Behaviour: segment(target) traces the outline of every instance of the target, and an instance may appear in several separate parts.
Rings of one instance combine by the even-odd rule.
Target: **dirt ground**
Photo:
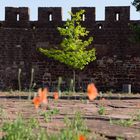
[[[55,108],[59,109],[59,114],[53,116],[51,121],[49,122],[45,122],[43,116],[39,115],[38,117],[37,112],[34,108],[34,106],[31,101],[29,101],[26,99],[21,97],[21,99],[16,95],[4,93],[0,92],[0,107],[4,109],[7,113],[8,118],[12,120],[16,118],[19,113],[23,114],[24,119],[25,118],[30,118],[32,117],[39,118],[40,122],[40,125],[45,128],[49,131],[52,132],[56,132],[60,130],[64,125],[63,120],[65,116],[72,117],[73,117],[76,111],[81,111],[82,115],[85,120],[88,127],[93,135],[97,134],[98,137],[97,140],[110,139],[114,140],[120,137],[121,137],[127,140],[140,140],[140,94],[134,95],[125,95],[127,96],[121,95],[109,95],[111,96],[105,95],[104,98],[105,99],[99,98],[98,99],[93,101],[88,101],[85,97],[87,96],[81,96],[77,98],[75,96],[75,99],[71,98],[67,98],[61,97],[63,98],[56,100],[58,101],[54,101],[54,99],[49,98],[49,102],[48,105],[50,109],[54,109]],[[132,118],[133,117],[134,119],[133,123],[131,126],[127,126],[127,127],[116,124],[112,124],[111,121],[118,120],[128,120]],[[99,115],[98,110],[99,110],[101,105],[103,105],[105,109],[105,114],[103,115]],[[44,108],[39,108],[40,111]],[[139,118],[135,117],[139,115]],[[48,110],[43,110],[46,111]]]

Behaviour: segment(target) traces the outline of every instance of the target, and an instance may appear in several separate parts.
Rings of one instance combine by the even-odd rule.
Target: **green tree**
[[[95,48],[90,49],[89,47],[93,40],[92,36],[87,39],[85,39],[85,37],[87,38],[89,31],[86,30],[86,28],[81,26],[82,16],[83,15],[85,11],[83,10],[80,11],[74,14],[72,13],[70,13],[71,17],[71,21],[70,19],[67,19],[66,24],[65,22],[64,27],[58,27],[58,30],[61,36],[63,36],[63,39],[60,45],[57,49],[53,48],[47,49],[40,48],[40,51],[44,54],[50,58],[52,58],[61,62],[73,68],[73,72],[74,88],[73,90],[75,91],[75,70],[78,69],[82,70],[87,65],[92,61],[96,59],[95,54]]]
[[[138,43],[136,42],[140,42],[140,25],[132,25],[131,27],[135,33],[134,38],[132,38],[132,41]],[[140,0],[134,0],[132,3],[132,5],[136,7],[136,10],[140,12]]]
[[[135,0],[131,3],[136,7],[137,11],[140,11],[140,0]]]
[[[134,36],[129,40],[134,43],[139,43],[140,41],[140,25],[135,24],[137,25],[133,24],[131,25],[130,26],[130,27],[134,32],[135,33]]]

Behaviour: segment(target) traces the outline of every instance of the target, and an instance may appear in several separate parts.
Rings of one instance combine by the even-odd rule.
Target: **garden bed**
[[[108,95],[106,94],[101,97],[98,97],[97,100],[91,101],[87,100],[86,94],[76,95],[72,95],[70,96],[66,95],[59,98],[61,99],[55,100],[51,97],[53,96],[49,96],[47,108],[42,106],[37,111],[31,101],[27,100],[27,93],[23,93],[20,97],[17,92],[13,95],[8,93],[0,92],[0,106],[6,113],[6,117],[0,116],[0,121],[7,120],[13,121],[17,118],[18,114],[22,114],[22,116],[25,120],[31,118],[36,118],[39,122],[41,127],[46,129],[47,132],[52,133],[59,133],[60,130],[65,127],[64,120],[66,116],[71,120],[76,112],[80,112],[82,117],[86,123],[87,126],[90,131],[91,139],[103,140],[106,139],[118,139],[139,140],[140,138],[140,94],[134,95],[128,95],[124,96],[123,94]],[[46,113],[53,110],[59,111],[53,115],[46,118],[40,112]],[[1,134],[1,138],[3,134],[1,131],[0,136]]]

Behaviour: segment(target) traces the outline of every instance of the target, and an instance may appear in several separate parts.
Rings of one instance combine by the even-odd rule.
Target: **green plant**
[[[76,112],[73,119],[72,117],[71,119],[66,117],[64,119],[65,128],[61,130],[60,134],[59,135],[60,140],[77,140],[79,134],[84,134],[82,135],[87,136],[89,132],[88,128],[87,127],[83,118],[82,117],[80,112]]]
[[[38,128],[39,127],[39,123],[37,119],[34,118],[30,118],[32,119],[29,119],[28,123],[30,124],[31,128]]]
[[[100,115],[104,115],[106,110],[104,106],[99,106],[98,113]]]
[[[82,117],[81,113],[80,112],[76,112],[73,118],[71,118],[65,117],[64,120],[65,128],[61,129],[61,131],[60,132],[55,134],[49,133],[44,129],[41,128],[37,119],[33,118],[29,119],[30,120],[25,120],[20,116],[14,121],[10,122],[10,121],[5,122],[2,127],[1,132],[4,132],[4,135],[1,140],[78,140],[79,135],[84,135],[87,139],[89,135],[89,131],[85,123],[85,121]],[[58,109],[54,109],[49,111],[48,110],[48,114],[54,115],[59,113],[59,111]],[[95,138],[95,135],[94,136]]]
[[[34,118],[32,118],[26,121],[20,116],[14,121],[12,122],[7,121],[9,122],[4,123],[1,129],[1,133],[2,131],[6,134],[0,139],[3,140],[57,140],[57,136],[56,139],[49,139],[48,134],[45,129],[40,128],[38,121]],[[36,132],[38,133],[35,133]]]
[[[66,117],[64,119],[65,128],[61,129],[62,130],[58,133],[54,135],[50,134],[47,133],[47,140],[77,140],[79,135],[82,134],[85,136],[87,136],[89,132],[88,128],[87,127],[83,118],[82,117],[80,112],[76,112],[74,116],[74,118],[70,118]],[[58,110],[54,109],[54,110],[48,112],[47,111],[47,115],[58,114]],[[45,115],[46,113],[46,112],[44,113]]]
[[[69,92],[72,92],[74,89],[74,83],[73,79],[70,79]]]
[[[26,140],[24,139],[28,140],[32,140],[35,139],[35,135],[33,131],[34,126],[35,125],[31,123],[27,123],[22,119],[24,118],[18,117],[15,121],[11,122],[5,122],[2,127],[2,129],[5,133],[7,135],[3,135],[5,136],[1,139],[4,140]]]
[[[8,119],[7,116],[7,114],[3,108],[4,107],[0,107],[0,118],[2,121],[3,123],[4,121],[4,119]]]
[[[3,108],[4,107],[0,107],[0,117],[1,117],[5,116],[5,112]]]
[[[18,71],[18,81],[19,91],[21,91],[21,68],[19,68]]]
[[[34,68],[32,68],[31,71],[31,78],[29,87],[29,91],[28,100],[32,99],[31,98],[31,92],[35,85],[34,83],[33,85],[34,75]]]
[[[119,136],[118,137],[117,135],[116,140],[125,140],[123,137]]]
[[[112,125],[113,124],[122,126],[127,127],[132,126],[134,124],[134,120],[133,119],[123,120],[125,119],[115,120],[110,119],[110,124]]]
[[[87,136],[89,132],[89,131],[86,125],[85,126],[85,122],[83,118],[82,117],[80,112],[76,112],[74,116],[74,118],[69,118],[65,117],[64,120],[65,128],[61,129],[60,133],[59,133],[55,135],[48,134],[47,140],[77,140],[80,134],[85,135],[83,136]]]
[[[136,121],[140,121],[140,110],[136,113],[135,114],[133,117]]]
[[[56,139],[50,139],[48,135],[48,134],[45,129],[41,128],[40,128],[36,139],[34,140],[58,140]]]
[[[74,118],[70,119],[67,118],[67,116],[64,120],[64,122],[67,128],[76,130],[77,131],[87,131],[88,130],[85,124],[85,122],[83,118],[82,117],[80,112],[76,112],[74,116]]]
[[[83,15],[85,11],[84,10],[80,10],[80,11],[74,14],[72,13],[70,13],[71,17],[71,21],[69,18],[66,22],[64,26],[65,27],[58,27],[58,31],[60,32],[60,35],[64,36],[64,37],[60,46],[50,47],[50,49],[47,49],[39,48],[40,52],[41,52],[47,56],[54,59],[59,61],[73,68],[73,81],[74,89],[73,89],[75,92],[75,69],[79,69],[81,70],[92,61],[96,59],[95,54],[95,48],[92,47],[92,49],[90,48],[89,47],[93,40],[93,39],[94,38],[90,37],[86,40],[87,37],[89,33],[90,32],[86,30],[86,28],[81,26],[82,16]]]
[[[83,118],[82,117],[80,112],[76,112],[74,116],[74,118],[70,118],[66,117],[64,119],[65,128],[63,129],[61,129],[60,133],[56,136],[49,135],[50,140],[77,140],[79,135],[81,134],[85,136],[88,136],[86,135],[90,132],[89,131],[86,125],[85,126],[85,122]]]
[[[45,122],[50,122],[52,120],[52,116],[59,114],[60,111],[58,109],[54,108],[55,109],[49,110],[47,111],[40,114],[40,115],[44,117]]]
[[[31,90],[33,85],[34,75],[34,68],[32,68],[31,71],[31,78],[29,88],[29,90]]]

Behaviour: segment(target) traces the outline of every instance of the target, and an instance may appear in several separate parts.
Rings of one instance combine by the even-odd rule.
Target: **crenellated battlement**
[[[105,10],[105,21],[110,22],[114,22],[118,21],[123,22],[128,22],[130,19],[130,6],[125,6],[123,7],[106,7]]]
[[[36,83],[36,87],[48,86],[51,91],[54,91],[55,87],[57,87],[58,81],[58,77],[61,76],[63,77],[63,81],[61,87],[63,91],[69,89],[69,82],[72,77],[72,69],[63,64],[53,60],[41,54],[38,50],[39,47],[45,48],[49,48],[53,47],[57,48],[60,44],[63,38],[58,32],[57,27],[64,26],[62,25],[66,22],[62,20],[62,7],[38,7],[38,20],[34,21],[31,21],[30,18],[29,8],[25,7],[5,7],[5,20],[0,22],[0,89],[18,89],[18,80],[17,76],[19,68],[21,69],[21,79],[22,89],[29,89],[32,68],[34,68],[34,82]],[[140,92],[140,78],[139,74],[140,70],[140,44],[132,42],[131,40],[134,40],[135,32],[130,28],[130,24],[140,24],[140,20],[130,20],[130,7],[128,6],[116,7],[105,7],[105,20],[96,21],[96,11],[95,7],[72,7],[71,11],[75,13],[83,8],[86,12],[82,16],[82,20],[81,24],[86,27],[89,32],[89,36],[93,37],[93,41],[90,47],[94,46],[96,50],[96,60],[92,62],[82,71],[76,70],[76,88],[81,90],[81,86],[86,91],[87,84],[91,82],[91,81],[95,83],[100,91],[121,91],[124,84],[131,84],[133,92]]]
[[[5,22],[2,23],[4,23],[3,26],[9,27],[28,27],[29,17],[29,9],[26,7],[21,7],[17,8],[11,7],[6,7],[5,10]],[[19,25],[18,23],[20,23],[20,26]]]
[[[40,22],[44,22],[42,23],[46,22],[45,23],[53,21],[56,22],[61,22],[62,20],[62,8],[60,7],[55,7],[51,8],[53,7],[48,8],[44,7],[39,7],[38,10],[38,21]]]
[[[49,24],[56,26],[60,25],[65,21],[62,21],[62,8],[60,7],[39,7],[38,10],[38,20],[36,21],[30,21],[30,17],[29,8],[27,7],[21,7],[17,8],[13,7],[6,7],[5,10],[5,21],[0,21],[1,27],[19,27],[23,28],[42,27],[50,27]],[[102,25],[103,24],[111,25],[113,23],[128,23],[130,20],[130,6],[116,6],[112,7],[106,7],[105,10],[105,21],[102,21]],[[84,15],[83,16],[83,23],[87,26],[94,27],[94,24],[100,22],[95,20],[96,15],[96,11],[95,7],[72,7],[71,10],[74,13],[82,9],[83,9],[86,11]]]
[[[17,8],[11,7],[6,7],[5,10],[5,21],[8,22],[14,22],[18,21],[23,22],[28,22],[29,20],[29,9],[26,7],[21,7]]]

